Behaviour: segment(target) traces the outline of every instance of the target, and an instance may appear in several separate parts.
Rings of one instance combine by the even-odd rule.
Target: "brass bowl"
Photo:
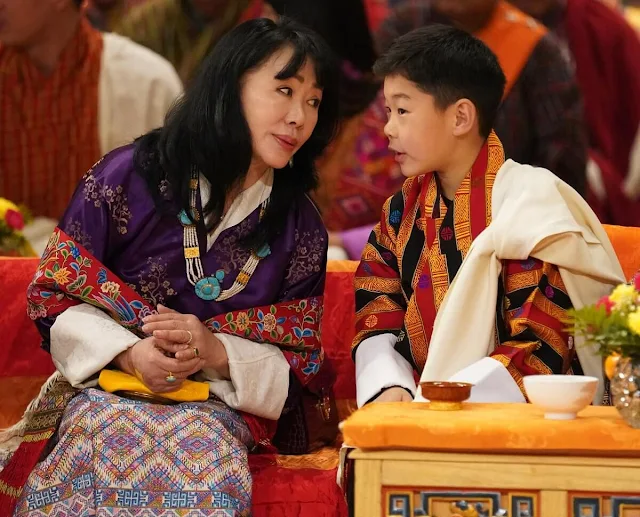
[[[432,382],[424,382],[420,383],[422,396],[429,400],[429,409],[443,411],[453,411],[462,409],[462,402],[468,399],[471,393],[472,384],[456,382],[446,382],[434,381]]]

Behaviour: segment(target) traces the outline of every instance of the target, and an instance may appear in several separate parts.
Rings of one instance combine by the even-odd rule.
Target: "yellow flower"
[[[247,329],[249,324],[249,319],[247,313],[243,312],[240,312],[237,317],[236,322],[238,332],[239,331],[243,331]]]
[[[627,322],[630,330],[636,334],[640,336],[640,311],[636,311],[629,314]]]
[[[116,298],[119,294],[120,288],[118,284],[109,280],[101,285],[101,291],[106,294],[113,298]]]
[[[13,210],[17,212],[19,212],[19,208],[15,204],[8,200],[4,198],[0,198],[0,220],[4,220],[5,215],[8,210]]]
[[[615,302],[616,307],[618,307],[630,304],[635,304],[638,294],[633,285],[621,284],[616,287],[609,297],[611,301]]]
[[[70,281],[70,277],[71,273],[66,267],[62,267],[64,268],[61,268],[57,271],[53,273],[53,279],[60,285],[65,285]]]

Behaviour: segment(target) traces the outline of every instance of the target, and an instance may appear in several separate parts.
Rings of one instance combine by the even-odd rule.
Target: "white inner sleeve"
[[[218,372],[212,369],[205,369],[198,375],[201,379],[209,382],[210,391],[226,403],[229,407],[272,420],[277,420],[281,414],[288,395],[289,385],[289,365],[281,351],[273,345],[258,343],[239,337],[222,334],[217,334],[227,353],[231,380],[222,379]]]
[[[356,372],[357,403],[360,408],[382,390],[394,386],[399,386],[410,390],[412,394],[416,394],[416,384],[414,379],[413,366],[399,353],[394,349],[398,338],[393,334],[388,333],[374,336],[363,340],[357,348],[355,360]]]
[[[102,311],[88,304],[81,304],[70,308],[59,315],[50,330],[50,349],[52,358],[55,365],[72,386],[79,388],[87,387],[96,385],[95,379],[88,383],[86,381],[105,367],[118,355],[137,343],[140,338],[114,321],[111,317]]]

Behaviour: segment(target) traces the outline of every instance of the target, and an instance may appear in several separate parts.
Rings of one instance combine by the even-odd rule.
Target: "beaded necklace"
[[[271,252],[269,245],[265,243],[257,250],[252,250],[249,258],[238,274],[232,286],[228,289],[222,290],[221,285],[225,275],[224,270],[219,270],[212,276],[207,276],[203,268],[197,234],[196,224],[201,217],[196,204],[199,181],[199,175],[194,169],[191,174],[189,199],[190,203],[191,219],[182,209],[178,216],[183,228],[183,244],[187,278],[190,284],[194,286],[196,295],[203,300],[212,301],[224,301],[234,296],[244,290],[261,260],[267,257]],[[260,220],[262,220],[268,202],[268,198],[260,206]]]

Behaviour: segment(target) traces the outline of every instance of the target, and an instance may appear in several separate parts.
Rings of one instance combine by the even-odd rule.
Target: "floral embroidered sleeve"
[[[522,376],[538,374],[552,374],[581,373],[572,338],[566,329],[567,311],[573,306],[556,266],[533,259],[522,261],[506,261],[503,267],[502,278],[499,288],[497,315],[499,344],[491,355],[506,367],[518,385],[523,390]]]
[[[313,297],[321,297],[324,291],[327,261],[328,235],[315,206],[311,200],[306,199],[300,204],[295,231],[295,248],[292,252],[280,296],[280,302]],[[298,405],[303,386],[309,382],[296,373],[301,363],[306,361],[308,365],[301,371],[309,376],[315,376],[322,368],[328,371],[328,367],[324,364],[324,353],[322,349],[309,352],[296,352],[284,350],[283,354],[292,367],[290,371],[289,393],[283,412],[283,415]]]
[[[111,258],[132,238],[136,230],[132,228],[133,212],[127,193],[131,191],[129,183],[134,179],[139,181],[141,178],[134,177],[131,153],[121,150],[117,150],[107,155],[92,167],[80,181],[66,210],[58,224],[59,228],[103,263],[109,263]],[[43,338],[42,347],[49,352],[50,340],[50,330],[55,320],[55,315],[35,319],[36,325]],[[142,206],[139,201],[136,207],[136,223],[146,224],[155,213],[150,207]],[[57,282],[63,286],[70,281],[72,273],[68,268],[62,267],[55,273]]]

